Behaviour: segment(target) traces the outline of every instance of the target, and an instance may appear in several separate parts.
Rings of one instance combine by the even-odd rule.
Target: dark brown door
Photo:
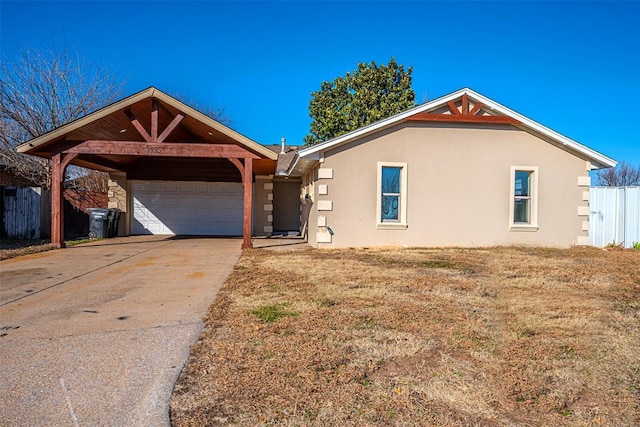
[[[274,232],[300,232],[300,187],[301,183],[298,181],[284,180],[274,181],[273,202],[273,226]]]

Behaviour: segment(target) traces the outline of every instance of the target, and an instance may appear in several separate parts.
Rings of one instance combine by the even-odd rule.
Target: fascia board
[[[492,109],[506,116],[516,119],[522,123],[525,131],[530,130],[544,135],[573,150],[586,156],[595,164],[606,167],[615,167],[616,161],[528,118],[468,88],[464,88],[383,120],[374,123],[328,141],[298,151],[301,158],[333,148],[355,139],[383,129],[393,125],[415,114],[428,111],[439,107],[465,94],[475,101],[483,103],[487,108]]]
[[[300,158],[300,156],[296,152],[294,160],[291,162],[289,167],[284,173],[284,175],[289,176],[290,176],[292,172],[297,164]]]
[[[319,162],[319,157],[317,153],[311,156],[307,156],[304,160],[309,161],[302,165],[302,174],[306,173],[311,167]],[[297,152],[295,157],[287,171],[285,171],[284,175],[289,176],[293,173],[294,170],[297,166],[301,158],[301,156]]]
[[[86,124],[106,116],[127,106],[135,103],[150,96],[150,95],[155,88],[151,87],[146,89],[114,103],[93,112],[58,128],[52,130],[40,136],[26,142],[18,146],[16,150],[21,153],[29,151],[51,140],[58,138],[83,126]]]
[[[155,88],[151,96],[171,105],[175,108],[183,112],[189,116],[228,136],[249,148],[261,154],[265,157],[272,160],[277,160],[277,153],[276,153],[234,130],[224,125],[168,95]]]
[[[222,124],[172,97],[153,87],[151,87],[114,103],[40,136],[24,143],[17,147],[17,152],[27,152],[47,142],[60,137],[85,125],[136,103],[147,98],[155,98],[170,105],[189,116],[226,135],[248,148],[261,154],[266,158],[273,160],[277,160],[277,154],[247,137]]]
[[[366,135],[393,125],[415,114],[429,110],[449,101],[455,99],[463,94],[466,89],[463,89],[450,94],[415,107],[398,114],[363,127],[328,141],[299,150],[300,157],[306,157],[312,154],[327,150],[352,140]]]
[[[522,123],[527,128],[548,137],[569,148],[590,158],[589,159],[602,166],[609,167],[615,167],[618,162],[569,138],[537,122],[506,107],[469,89],[466,89],[467,95],[476,101],[481,102],[490,109],[494,110],[504,115],[515,119]]]

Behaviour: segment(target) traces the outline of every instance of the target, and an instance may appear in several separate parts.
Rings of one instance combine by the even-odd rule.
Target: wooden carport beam
[[[135,128],[137,130],[147,143],[159,143],[163,142],[181,121],[184,117],[184,114],[178,113],[164,131],[158,137],[158,129],[160,103],[157,99],[153,99],[151,109],[150,134],[146,132],[146,131],[137,118],[129,109],[124,111],[124,112]]]
[[[138,132],[143,138],[146,142],[151,142],[151,136],[149,135],[141,124],[136,117],[131,111],[132,110],[125,110],[124,112],[135,128]]]
[[[243,238],[242,249],[248,249],[253,248],[251,239],[252,223],[252,201],[253,179],[253,160],[251,157],[243,158],[244,162],[244,166],[238,158],[228,158],[238,169],[241,173],[244,191],[244,207],[243,230]]]
[[[63,192],[64,174],[66,169],[69,164],[78,154],[55,154],[52,158],[52,169],[51,192],[52,207],[51,212],[51,245],[59,248],[64,247],[64,215]]]
[[[152,102],[151,115],[151,133],[149,142],[156,143],[158,138],[158,115],[159,105],[157,100],[153,98]]]
[[[240,146],[229,144],[187,143],[155,143],[135,141],[117,141],[89,140],[64,150],[65,153],[107,155],[177,157],[225,158],[259,158],[258,156]]]
[[[76,157],[75,164],[79,166],[84,167],[91,169],[102,170],[94,167],[94,165],[105,168],[109,170],[116,171],[126,172],[127,168],[126,165],[95,155],[84,154],[82,157]]]
[[[158,138],[157,142],[162,143],[182,120],[184,117],[183,113],[182,115],[180,112],[164,130]]]

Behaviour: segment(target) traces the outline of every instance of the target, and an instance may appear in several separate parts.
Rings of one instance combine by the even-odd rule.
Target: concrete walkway
[[[131,237],[115,239],[22,257],[0,262],[0,426],[164,426],[169,425],[169,402],[173,386],[203,325],[203,316],[240,255],[241,239],[179,239],[152,237]]]
[[[255,249],[274,250],[282,251],[299,250],[310,249],[313,247],[308,244],[304,238],[300,237],[283,237],[277,236],[275,237],[254,237],[252,242]]]

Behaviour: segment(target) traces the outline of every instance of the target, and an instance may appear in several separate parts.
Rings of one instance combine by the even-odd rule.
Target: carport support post
[[[65,154],[59,153],[52,156],[51,197],[51,245],[58,248],[64,248],[64,214],[63,193],[64,173],[68,165],[78,154]]]
[[[253,175],[252,158],[244,158],[244,172],[242,175],[244,191],[244,211],[243,234],[243,240],[242,249],[252,248],[251,234],[252,222],[252,203]]]
[[[64,246],[63,238],[64,234],[64,215],[62,197],[63,199],[63,193],[62,189],[63,183],[62,174],[63,176],[62,165],[62,154],[57,154],[52,157],[51,199],[51,245],[55,247],[60,248]]]

